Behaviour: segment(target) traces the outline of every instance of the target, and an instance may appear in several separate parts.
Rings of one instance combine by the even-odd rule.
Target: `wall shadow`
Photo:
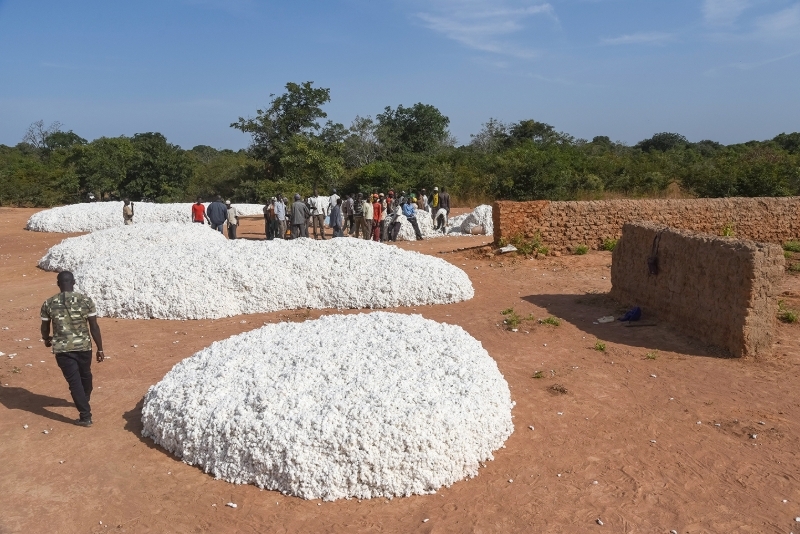
[[[4,387],[0,389],[0,403],[10,410],[19,410],[26,411],[32,414],[50,419],[59,422],[70,424],[74,424],[78,417],[77,409],[75,412],[75,418],[71,419],[58,413],[45,409],[48,407],[72,407],[74,410],[74,403],[62,398],[58,398],[45,395],[37,394],[20,387]]]
[[[625,307],[611,298],[608,293],[579,295],[573,294],[544,294],[524,296],[524,300],[547,310],[548,313],[569,322],[588,335],[599,340],[652,350],[656,350],[696,356],[723,358],[729,357],[722,349],[706,344],[699,340],[687,336],[671,325],[661,321],[656,317],[643,315],[642,320],[630,327],[619,321],[601,324],[594,324],[598,318],[613,315],[616,319],[624,315]],[[656,326],[640,326],[654,323]]]

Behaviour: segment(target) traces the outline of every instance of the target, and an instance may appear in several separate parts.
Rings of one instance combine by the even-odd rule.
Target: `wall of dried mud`
[[[654,317],[678,327],[681,331],[705,344],[719,347],[732,357],[762,357],[770,354],[774,335],[779,288],[784,272],[783,249],[777,245],[697,233],[675,229],[651,223],[630,223],[623,226],[622,237],[613,252],[611,272],[612,284],[611,297],[627,306],[640,306],[646,319]],[[652,275],[647,261],[650,256],[657,257],[658,273]]]
[[[553,251],[568,251],[580,243],[598,250],[605,239],[619,239],[625,222],[646,221],[719,236],[725,227],[730,227],[738,238],[764,242],[780,243],[800,237],[800,197],[776,198],[674,199],[659,199],[552,202],[548,201],[517,202],[499,201],[493,204],[494,243],[521,235],[527,238],[541,237],[542,242]]]

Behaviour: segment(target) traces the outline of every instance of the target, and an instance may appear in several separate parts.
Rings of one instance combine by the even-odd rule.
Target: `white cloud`
[[[637,33],[624,35],[618,37],[601,39],[603,44],[612,45],[643,44],[662,44],[674,40],[674,35],[669,33],[657,32],[641,32]]]
[[[704,0],[703,5],[703,14],[707,23],[714,25],[732,25],[746,9],[752,4],[751,0]]]
[[[486,0],[439,0],[433,2],[434,11],[417,13],[417,17],[430,29],[439,33],[472,49],[523,58],[530,58],[539,55],[536,51],[509,41],[506,38],[525,29],[524,20],[532,16],[545,15],[557,20],[553,7],[549,4],[529,4],[516,7],[503,2],[493,2]]]
[[[758,18],[755,24],[759,35],[766,38],[800,37],[800,3],[778,12]]]

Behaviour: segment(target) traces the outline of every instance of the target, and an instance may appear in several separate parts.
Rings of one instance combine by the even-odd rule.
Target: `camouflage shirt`
[[[40,316],[42,321],[52,321],[53,337],[52,344],[54,353],[59,353],[77,351],[92,351],[91,337],[87,322],[88,317],[96,316],[96,308],[92,300],[88,297],[76,292],[64,292],[47,299],[42,306]]]

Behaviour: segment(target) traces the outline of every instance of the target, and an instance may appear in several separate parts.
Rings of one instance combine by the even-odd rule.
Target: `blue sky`
[[[680,132],[692,140],[711,139],[726,143],[769,138],[781,132],[800,131],[800,0],[552,0],[545,2],[518,0],[336,0],[309,2],[242,0],[164,0],[110,1],[0,0],[0,143],[15,145],[33,120],[58,121],[87,139],[158,130],[185,149],[200,144],[233,149],[247,146],[249,138],[228,126],[240,116],[252,115],[288,82],[314,81],[316,85],[331,88],[332,102],[325,107],[330,119],[348,125],[355,115],[375,115],[388,105],[434,104],[451,119],[451,131],[462,144],[491,117],[507,122],[533,118],[584,139],[603,134],[631,145],[660,131]]]

